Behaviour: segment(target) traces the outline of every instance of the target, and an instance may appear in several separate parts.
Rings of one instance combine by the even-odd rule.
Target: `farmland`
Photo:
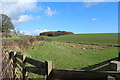
[[[31,48],[24,52],[28,53],[26,54],[29,56],[36,59],[45,61],[46,60],[53,61],[54,65],[52,65],[56,68],[65,69],[81,69],[81,68],[89,66],[89,65],[93,65],[97,63],[102,62],[104,61],[112,58],[117,57],[118,53],[118,49],[116,47],[108,46],[109,45],[117,45],[118,39],[117,40],[118,36],[117,34],[75,34],[71,35],[67,35],[55,37],[46,37],[48,38],[53,40],[54,41],[48,42],[37,43],[34,45],[34,49],[31,49]]]
[[[116,33],[100,33],[96,34],[77,34],[67,35],[56,37],[49,37],[52,39],[56,41],[63,42],[68,42],[81,43],[85,43],[92,44],[90,43],[94,44],[98,44],[103,45],[103,44],[108,45],[117,45],[118,43],[118,34]]]

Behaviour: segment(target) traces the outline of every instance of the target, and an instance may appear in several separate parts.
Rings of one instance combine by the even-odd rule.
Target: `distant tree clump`
[[[2,33],[2,37],[11,37],[10,33],[12,29],[13,30],[14,30],[14,26],[11,21],[11,20],[8,16],[4,14],[0,14],[0,33]]]
[[[50,32],[46,32],[40,33],[40,36],[48,36],[52,37],[57,36],[69,34],[75,34],[72,32],[60,31],[48,31]]]

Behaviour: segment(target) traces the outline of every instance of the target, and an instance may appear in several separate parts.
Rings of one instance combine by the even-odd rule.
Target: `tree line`
[[[52,37],[57,36],[69,34],[75,34],[72,32],[60,31],[48,31],[50,32],[46,32],[40,33],[40,36],[48,36]]]

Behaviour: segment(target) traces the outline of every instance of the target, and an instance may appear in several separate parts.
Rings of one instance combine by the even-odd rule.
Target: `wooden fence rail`
[[[114,60],[118,60],[118,57],[117,57],[110,59],[96,64],[92,65],[91,65],[80,69],[83,70],[91,70],[99,67],[109,63],[109,62]]]
[[[116,80],[120,80],[120,71],[94,71],[78,70],[69,70],[57,69],[53,69],[52,66],[52,61],[39,61],[28,57],[23,55],[18,52],[14,52],[12,50],[9,54],[11,60],[12,58],[13,62],[13,80],[17,80],[15,79],[20,78],[23,80],[27,80],[28,78],[27,79],[27,75],[26,73],[28,72],[36,74],[45,76],[45,80],[59,79],[60,80],[77,80],[75,79],[87,80],[91,79],[94,80],[92,79],[97,80],[95,79],[100,80],[107,80],[107,77],[110,76],[116,77]],[[20,73],[18,75],[17,73],[17,69],[18,69]],[[32,65],[32,66],[26,64],[28,64],[28,63]],[[111,60],[113,60],[112,58]]]
[[[93,79],[98,79],[99,80],[99,79],[103,80],[107,80],[108,75],[109,76],[113,76],[116,77],[116,75],[120,75],[120,72],[114,71],[92,71],[78,70],[67,70],[57,69],[53,69],[53,77],[57,79],[88,79],[86,80]]]
[[[21,78],[24,80],[26,80],[26,75],[27,77],[26,72],[30,72],[36,74],[47,76],[48,76],[52,69],[51,65],[52,67],[52,62],[50,61],[39,61],[25,56],[20,54],[21,53],[12,52],[12,51],[8,54],[10,55],[10,59],[14,60],[13,61],[13,71],[14,77],[13,77],[15,80],[16,76],[18,78],[17,76],[19,76],[19,78]],[[15,71],[16,67],[19,68],[19,72],[20,70],[22,75],[21,76],[17,75],[16,73],[16,69]],[[28,66],[25,64],[28,63],[34,66],[35,67]],[[21,60],[18,60],[19,59]]]

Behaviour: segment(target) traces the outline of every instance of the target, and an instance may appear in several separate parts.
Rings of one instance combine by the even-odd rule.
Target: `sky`
[[[57,31],[59,30],[64,31],[68,31],[73,32],[77,34],[86,33],[117,33],[118,31],[118,4],[117,0],[116,2],[106,2],[103,0],[88,0],[80,2],[43,2],[35,0],[26,0],[29,2],[25,2],[21,0],[17,0],[19,1],[11,2],[1,2],[0,5],[0,14],[2,13],[8,15],[11,19],[14,25],[16,30],[18,30],[27,35],[39,35],[39,33],[47,31]],[[85,1],[90,1],[88,2]]]

